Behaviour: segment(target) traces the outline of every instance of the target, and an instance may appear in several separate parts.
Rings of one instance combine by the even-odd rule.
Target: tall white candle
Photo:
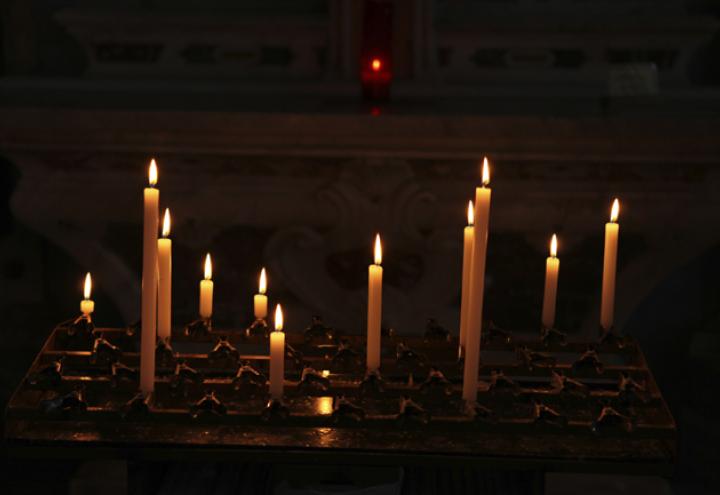
[[[254,297],[254,314],[256,319],[263,319],[267,317],[268,299],[266,294],[267,288],[266,268],[262,268],[259,278],[259,288],[258,293]]]
[[[83,295],[84,293],[84,298],[81,302],[80,307],[81,312],[86,316],[90,316],[90,314],[94,312],[94,302],[91,298],[92,284],[91,274],[88,272],[85,278]]]
[[[382,250],[380,237],[378,233],[375,240],[374,255],[374,264],[369,265],[368,284],[368,306],[367,329],[367,359],[366,363],[368,371],[377,371],[380,366],[382,303],[382,287],[383,269],[381,265],[382,261]]]
[[[164,216],[162,232],[162,238],[158,240],[158,269],[159,273],[158,304],[158,326],[157,331],[159,339],[165,339],[170,337],[172,324],[171,315],[172,273],[172,242],[169,237],[170,233],[170,211],[166,208]]]
[[[557,236],[553,234],[550,245],[550,255],[546,261],[546,271],[543,304],[542,315],[541,321],[544,328],[553,328],[555,323],[556,304],[560,262],[557,256]]]
[[[211,318],[213,310],[213,292],[212,269],[212,264],[209,252],[205,257],[204,274],[204,280],[201,280],[200,285],[199,308],[200,318],[207,319]]]
[[[610,222],[606,223],[605,230],[604,260],[603,269],[601,312],[600,324],[603,329],[608,330],[613,327],[614,319],[614,312],[617,260],[617,253],[619,233],[619,224],[617,223],[619,212],[619,202],[616,198],[612,205],[610,218]]]
[[[285,335],[283,331],[284,322],[282,310],[280,304],[277,304],[275,312],[275,331],[271,332],[270,337],[270,371],[269,384],[270,394],[272,399],[281,400],[283,395],[284,379],[285,349]]]
[[[157,248],[159,207],[159,192],[156,188],[158,174],[156,162],[152,159],[149,168],[149,187],[144,189],[143,263],[142,278],[141,351],[140,376],[140,388],[143,393],[151,393],[154,389],[157,310]]]
[[[474,239],[474,210],[473,201],[468,201],[467,217],[468,225],[464,228],[463,235],[463,249],[461,302],[460,325],[460,345],[461,349],[465,347],[466,343],[467,327],[467,320],[470,301],[470,284],[472,264],[472,254]]]
[[[474,235],[469,305],[467,322],[465,358],[463,378],[463,399],[468,403],[475,403],[477,395],[483,308],[485,271],[491,197],[491,189],[487,186],[490,180],[488,160],[484,157],[482,169],[482,186],[476,189],[474,223]]]

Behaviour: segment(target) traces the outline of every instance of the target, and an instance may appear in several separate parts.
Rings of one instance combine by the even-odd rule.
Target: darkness
[[[488,250],[484,317],[519,334],[536,332],[540,318],[547,242],[557,232],[562,262],[556,325],[574,337],[595,336],[600,308],[604,225],[613,197],[622,199],[616,314],[617,329],[637,339],[678,426],[678,455],[670,477],[548,473],[545,493],[678,494],[720,493],[720,402],[718,398],[720,337],[720,139],[720,8],[714,0],[537,1],[451,0],[126,0],[4,0],[0,8],[0,400],[3,410],[55,325],[77,314],[84,273],[93,272],[97,323],[121,328],[139,319],[142,261],[141,191],[150,157],[158,158],[162,206],[173,212],[173,322],[178,328],[195,318],[204,253],[212,253],[215,272],[215,323],[223,328],[242,328],[250,321],[259,268],[268,267],[271,300],[285,306],[289,331],[302,331],[314,315],[351,334],[364,333],[367,273],[375,231],[383,233],[385,278],[383,323],[404,335],[421,335],[430,316],[455,333],[458,328],[464,211],[478,181],[478,160],[491,157],[493,197]],[[17,455],[3,443],[1,493],[94,493],[103,484],[107,493],[266,493],[283,468],[260,463],[158,463],[159,467]],[[449,489],[442,471],[408,466],[403,493],[525,493],[533,479],[500,477],[480,488]]]

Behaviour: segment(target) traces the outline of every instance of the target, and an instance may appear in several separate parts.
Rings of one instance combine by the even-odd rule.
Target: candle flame
[[[84,283],[84,298],[85,300],[89,300],[91,296],[92,286],[92,280],[90,272],[89,271],[86,275]]]
[[[557,257],[557,247],[558,243],[556,234],[553,234],[550,245],[550,253],[551,257]]]
[[[259,278],[259,293],[261,294],[265,294],[267,290],[267,287],[266,272],[265,268],[262,268]]]
[[[379,266],[382,262],[382,248],[381,244],[380,235],[376,234],[374,250],[374,263]]]
[[[371,66],[372,70],[376,72],[380,70],[382,66],[382,61],[378,58],[374,58],[371,63]]]
[[[482,174],[482,183],[483,187],[489,185],[490,179],[489,163],[487,157],[483,157]]]
[[[467,216],[468,225],[470,226],[474,225],[474,206],[472,201],[471,199],[468,203]]]
[[[614,223],[615,222],[617,222],[619,214],[619,207],[620,209],[619,200],[615,197],[611,210],[610,221]]]
[[[153,187],[157,184],[158,178],[158,171],[155,159],[153,158],[150,163],[148,174],[149,180],[149,184],[152,188]]]
[[[284,322],[282,309],[280,304],[277,304],[275,312],[275,330],[277,331],[281,331],[283,330]]]
[[[212,276],[212,264],[210,255],[209,252],[206,256],[205,260],[204,271],[204,276],[205,280],[211,280]]]
[[[171,223],[170,214],[169,208],[166,208],[164,215],[162,231],[162,236],[166,238],[169,236]]]

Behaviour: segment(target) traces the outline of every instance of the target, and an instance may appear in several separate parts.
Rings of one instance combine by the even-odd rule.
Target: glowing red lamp
[[[384,100],[389,97],[392,75],[392,38],[393,4],[386,0],[366,0],[364,7],[363,29],[360,59],[360,75],[364,98],[372,100]]]

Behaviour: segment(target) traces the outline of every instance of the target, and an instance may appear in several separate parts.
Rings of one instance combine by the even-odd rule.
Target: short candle
[[[158,317],[157,330],[158,338],[165,339],[171,337],[171,305],[172,283],[172,240],[169,238],[171,221],[169,209],[166,208],[164,215],[162,231],[162,238],[158,240],[158,271],[159,275],[158,282]]]
[[[88,316],[94,312],[94,302],[91,298],[92,284],[91,274],[88,272],[86,275],[84,283],[84,298],[81,302],[80,307],[81,312],[86,316]]]
[[[212,315],[213,305],[213,292],[212,269],[212,264],[210,254],[208,253],[205,258],[204,273],[204,278],[200,283],[200,289],[199,312],[201,318],[206,319],[210,319]]]
[[[600,324],[602,329],[606,330],[610,330],[614,323],[614,312],[617,260],[617,253],[619,233],[619,225],[617,222],[619,214],[619,202],[616,198],[612,205],[610,217],[610,222],[606,222],[602,287],[601,311]]]
[[[254,297],[254,314],[256,319],[264,319],[267,317],[268,299],[266,294],[267,288],[267,280],[265,268],[262,268],[259,278],[259,288],[258,293]]]
[[[460,351],[464,350],[467,332],[467,320],[470,302],[470,282],[472,266],[472,253],[474,241],[474,206],[472,200],[468,202],[467,217],[467,225],[464,229],[463,234],[463,251],[462,274],[460,326],[459,339]]]
[[[382,287],[383,269],[381,265],[382,261],[382,248],[379,234],[377,234],[375,239],[374,254],[374,264],[369,265],[368,280],[368,303],[367,326],[367,348],[366,365],[368,371],[376,371],[380,368],[381,332],[382,306]]]
[[[560,261],[557,255],[557,236],[553,234],[550,244],[550,255],[546,261],[546,273],[544,294],[542,316],[541,321],[544,328],[553,328],[555,323],[556,305]]]

